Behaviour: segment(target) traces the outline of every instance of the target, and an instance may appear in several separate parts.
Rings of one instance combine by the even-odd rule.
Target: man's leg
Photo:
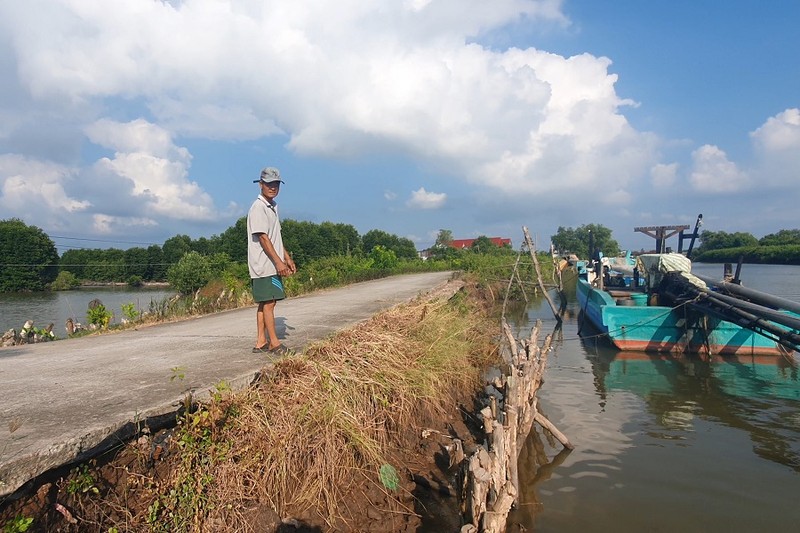
[[[276,303],[276,299],[268,302],[263,303],[263,327],[266,331],[266,336],[268,337],[269,349],[272,349],[276,347],[280,344],[280,340],[278,338],[275,324],[274,313]]]
[[[269,342],[266,335],[265,328],[264,312],[264,308],[267,302],[259,302],[257,309],[257,335],[256,348],[262,348],[266,346]]]

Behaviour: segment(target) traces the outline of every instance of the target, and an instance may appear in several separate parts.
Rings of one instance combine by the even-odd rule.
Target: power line
[[[171,266],[177,263],[166,263],[162,262],[158,263],[127,263],[106,262],[102,263],[86,263],[68,264],[64,263],[52,264],[0,264],[0,267],[13,267],[17,268],[22,267],[60,267],[105,267],[110,268],[146,266]],[[222,261],[210,261],[209,264],[214,265],[226,264]]]
[[[64,264],[60,263],[55,265],[43,264],[0,264],[0,267],[47,267],[51,266],[56,267],[122,267],[145,266],[170,266],[176,263],[96,263],[74,264]],[[220,263],[211,263],[214,264],[222,264]]]
[[[130,241],[114,240],[110,240],[87,238],[81,238],[61,236],[50,235],[51,238],[56,239],[74,240],[81,241],[99,242],[115,244],[132,244],[155,245],[161,245],[158,243],[148,242]]]

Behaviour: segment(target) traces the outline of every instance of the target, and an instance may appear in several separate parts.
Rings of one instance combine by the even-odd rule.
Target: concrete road
[[[236,389],[247,386],[261,369],[270,364],[269,356],[251,353],[255,340],[255,306],[194,319],[89,337],[0,349],[0,496],[10,494],[29,480],[52,468],[88,458],[132,435],[143,421],[154,427],[174,418],[175,410],[189,394],[202,398],[217,384],[224,380]],[[444,272],[397,276],[289,299],[276,306],[276,322],[279,335],[288,347],[300,350],[310,343],[368,318],[380,311],[413,298],[446,282],[453,273]]]

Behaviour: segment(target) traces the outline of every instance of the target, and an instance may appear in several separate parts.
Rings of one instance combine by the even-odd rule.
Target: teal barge
[[[629,258],[617,263],[603,258],[591,265],[582,262],[578,264],[577,294],[582,314],[582,327],[586,321],[610,340],[617,349],[625,351],[692,353],[715,355],[779,355],[789,352],[796,345],[777,342],[775,336],[749,324],[745,324],[736,316],[719,313],[703,308],[700,296],[682,299],[664,289],[676,279],[695,288],[702,295],[708,294],[705,282],[691,275],[691,261],[680,254],[643,254],[634,260]],[[797,331],[790,328],[787,333],[791,336]],[[720,314],[732,319],[726,321]]]

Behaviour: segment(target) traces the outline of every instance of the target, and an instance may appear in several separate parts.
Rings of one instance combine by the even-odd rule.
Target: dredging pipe
[[[674,304],[684,304],[701,313],[712,315],[756,332],[777,342],[783,346],[795,351],[800,351],[800,319],[793,317],[758,304],[697,287],[677,273],[669,273],[664,276],[659,292]]]
[[[692,308],[702,313],[709,314],[751,330],[761,335],[774,340],[784,347],[794,351],[800,351],[800,334],[783,328],[762,317],[757,316],[738,307],[731,306],[721,307],[714,305],[713,298],[709,298],[688,304]]]
[[[795,330],[800,331],[800,318],[785,313],[779,310],[777,310],[731,296],[715,292],[707,293],[709,299],[715,301],[720,302],[720,305],[726,304],[733,307],[745,310],[755,315],[773,322],[775,322]]]
[[[700,279],[709,285],[735,295],[740,296],[758,304],[775,309],[783,309],[800,314],[800,303],[780,297],[765,293],[736,284],[718,280],[705,276],[695,275]]]

